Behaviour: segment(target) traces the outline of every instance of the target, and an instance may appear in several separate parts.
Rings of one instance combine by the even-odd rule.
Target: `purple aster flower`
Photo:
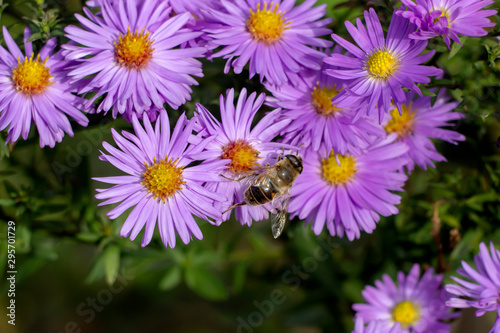
[[[175,109],[190,99],[191,85],[197,85],[196,80],[192,76],[202,76],[201,63],[194,57],[202,57],[206,49],[201,47],[177,49],[173,48],[202,34],[183,27],[192,17],[188,12],[169,18],[171,10],[165,1],[159,2],[151,0],[131,0],[111,4],[109,1],[100,1],[101,11],[94,16],[87,8],[83,9],[88,18],[75,14],[84,29],[69,25],[65,29],[67,37],[80,45],[63,45],[65,58],[79,62],[69,74],[74,81],[81,80],[83,86],[79,92],[83,93],[96,92],[87,103],[92,103],[99,97],[104,97],[96,111],[113,109],[113,116],[127,112],[135,112],[140,119],[143,113],[163,109],[163,104],[167,103]]]
[[[480,10],[493,3],[493,0],[417,0],[415,4],[412,0],[402,0],[402,3],[408,8],[405,10],[401,9],[396,11],[396,14],[409,19],[414,24],[417,26],[418,30],[410,34],[410,38],[419,39],[428,39],[433,37],[442,36],[449,49],[451,40],[461,44],[457,34],[476,37],[485,36],[488,32],[483,28],[496,26],[487,18],[496,14],[497,10]]]
[[[242,89],[235,107],[234,103],[234,89],[229,89],[226,100],[221,94],[220,101],[220,111],[222,122],[218,121],[203,105],[197,103],[196,108],[199,115],[199,124],[198,131],[205,136],[216,136],[216,138],[207,145],[204,152],[200,156],[208,161],[225,159],[227,166],[224,175],[229,178],[236,179],[247,174],[257,167],[275,163],[278,152],[291,147],[282,143],[271,142],[290,121],[280,118],[280,110],[276,109],[266,115],[251,129],[252,122],[265,99],[265,93],[257,96],[255,92],[247,96],[247,89]],[[235,203],[243,202],[243,193],[249,185],[243,181],[239,182],[227,180],[221,177],[215,182],[208,182],[207,189],[215,193],[222,193],[228,198],[229,202],[214,203],[222,212]],[[259,221],[265,219],[269,216],[269,211],[273,208],[270,203],[262,206],[252,206],[248,205],[234,208],[236,219],[243,224],[252,225],[252,220]],[[229,220],[231,212],[223,214],[223,220]]]
[[[61,142],[66,132],[72,137],[73,133],[68,117],[69,116],[82,126],[87,126],[88,120],[80,111],[83,107],[83,99],[72,94],[76,87],[68,82],[67,71],[68,62],[64,60],[60,52],[54,53],[57,43],[56,38],[50,39],[41,49],[37,56],[33,51],[33,44],[27,41],[31,34],[28,27],[24,32],[24,38],[25,54],[23,54],[10,35],[7,29],[3,26],[3,34],[5,42],[9,51],[0,46],[0,131],[8,127],[8,134],[6,142],[18,140],[21,135],[24,140],[28,137],[32,121],[36,124],[39,135],[40,148],[47,145],[53,148],[56,142]]]
[[[451,276],[459,285],[448,284],[444,287],[449,293],[455,296],[449,299],[447,306],[458,308],[467,308],[472,307],[478,309],[475,316],[481,316],[490,311],[494,311],[498,313],[493,327],[490,332],[500,333],[500,252],[494,248],[493,243],[490,243],[490,252],[484,243],[481,243],[479,254],[473,258],[477,269],[474,269],[464,261],[462,261],[463,268],[458,268],[457,273],[467,280]]]
[[[329,18],[321,19],[326,14],[325,5],[313,7],[317,0],[307,0],[300,5],[295,7],[295,0],[278,0],[269,2],[262,0],[242,0],[234,1],[220,0],[225,10],[216,11],[212,10],[208,11],[213,21],[221,23],[221,28],[207,29],[209,36],[213,38],[213,44],[224,47],[212,56],[216,57],[223,56],[227,61],[224,73],[229,73],[230,66],[234,67],[235,73],[240,73],[249,61],[250,78],[256,74],[260,75],[261,82],[266,79],[273,84],[282,84],[288,81],[294,83],[299,71],[304,67],[319,70],[324,54],[311,47],[332,47],[332,42],[317,38],[332,32],[325,27],[333,20]]]
[[[352,80],[340,93],[335,96],[332,102],[339,107],[356,106],[359,112],[365,110],[369,115],[376,107],[378,110],[380,124],[386,112],[392,109],[391,100],[401,112],[401,106],[406,100],[402,87],[405,87],[421,96],[421,92],[415,83],[430,83],[429,76],[437,76],[443,70],[433,67],[420,65],[431,58],[435,51],[421,54],[427,45],[427,41],[410,39],[408,35],[416,30],[416,26],[403,17],[393,15],[390,24],[386,39],[375,10],[371,7],[369,11],[364,12],[366,27],[357,18],[357,28],[351,23],[346,20],[345,24],[347,29],[358,46],[352,44],[336,34],[332,34],[332,38],[348,51],[351,55],[334,54],[323,60],[329,64],[340,67],[342,69],[327,69],[326,73],[339,79]]]
[[[389,191],[401,191],[407,176],[397,171],[407,163],[406,154],[409,148],[402,142],[393,143],[397,135],[392,134],[372,145],[363,152],[356,152],[344,154],[337,154],[333,152],[306,150],[303,159],[303,172],[298,177],[292,189],[292,196],[289,208],[291,215],[312,223],[312,229],[318,236],[325,225],[332,236],[337,235],[342,238],[346,234],[349,240],[360,237],[360,231],[371,233],[379,220],[379,215],[388,216],[399,212],[395,205],[400,204],[401,196]]]
[[[445,157],[438,153],[433,143],[430,139],[440,139],[455,144],[466,139],[463,135],[455,131],[440,127],[455,125],[449,121],[465,118],[464,114],[457,112],[452,112],[461,102],[452,102],[448,103],[450,97],[446,94],[445,90],[441,90],[433,106],[431,103],[431,97],[423,96],[421,98],[410,92],[405,92],[407,101],[402,107],[402,112],[401,116],[396,108],[391,111],[384,123],[385,129],[387,133],[398,133],[398,139],[409,146],[408,155],[409,159],[406,165],[407,170],[411,172],[416,164],[425,170],[429,166],[435,167],[433,162],[446,161]]]
[[[266,82],[265,86],[274,95],[267,98],[267,104],[273,107],[282,107],[282,117],[292,121],[281,133],[284,137],[283,142],[298,146],[302,144],[306,147],[311,146],[313,150],[319,150],[321,146],[327,151],[333,150],[341,154],[345,154],[349,150],[366,148],[373,139],[386,135],[380,126],[367,118],[363,118],[353,123],[355,113],[349,108],[339,108],[331,103],[332,98],[343,89],[345,82],[322,73],[326,69],[335,67],[324,63],[320,70],[304,69],[299,74],[299,79],[293,85],[288,83],[280,86],[276,86]]]
[[[134,240],[141,230],[145,228],[142,245],[147,245],[151,240],[156,224],[165,247],[175,247],[177,233],[186,245],[193,236],[198,239],[202,239],[202,234],[193,216],[194,215],[206,220],[213,219],[220,220],[222,214],[214,208],[214,202],[227,200],[223,195],[207,191],[202,185],[204,181],[219,180],[219,174],[225,165],[225,161],[217,160],[193,166],[190,163],[201,160],[196,156],[211,139],[202,140],[196,145],[188,144],[195,121],[187,121],[184,114],[180,117],[171,134],[167,111],[163,110],[154,128],[146,117],[143,128],[135,115],[131,117],[135,135],[124,131],[121,136],[112,128],[112,134],[118,149],[103,141],[103,147],[110,153],[101,155],[100,159],[110,163],[128,175],[120,176],[94,178],[94,180],[115,185],[106,189],[98,189],[97,199],[107,199],[101,205],[120,203],[107,214],[111,219],[115,219],[128,209],[134,206],[121,229],[121,236]]]
[[[367,326],[364,325],[364,322],[362,317],[358,317],[356,318],[355,319],[355,326],[354,331],[351,332],[354,333],[398,333],[400,329],[400,325],[401,324],[397,323],[389,330],[390,331],[384,330],[386,326],[384,321],[373,321],[369,322]]]
[[[419,265],[415,263],[407,276],[402,272],[398,272],[397,286],[387,274],[383,275],[382,280],[375,281],[375,287],[367,286],[362,292],[363,296],[367,303],[353,305],[357,317],[361,317],[366,322],[378,321],[381,328],[380,332],[389,332],[395,325],[399,324],[400,328],[394,332],[403,333],[449,333],[452,325],[443,321],[456,317],[460,313],[450,313],[450,308],[446,307],[447,294],[441,286],[443,276],[439,274],[434,274],[432,268],[427,270],[420,279]]]

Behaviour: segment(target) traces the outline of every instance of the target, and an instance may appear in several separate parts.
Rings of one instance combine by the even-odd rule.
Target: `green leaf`
[[[491,191],[486,193],[481,193],[473,196],[467,200],[468,204],[470,202],[475,202],[479,203],[490,202],[500,201],[500,196],[495,191]]]
[[[15,203],[15,201],[11,199],[0,199],[0,206],[13,206]]]
[[[422,86],[420,87],[419,87],[423,95],[426,96],[433,97],[437,95],[433,92]]]
[[[101,236],[100,234],[89,232],[81,232],[76,235],[76,238],[84,242],[93,243],[97,241]]]
[[[42,38],[42,34],[39,32],[35,32],[37,33],[33,33],[28,39],[27,42],[32,42]]]
[[[460,89],[453,89],[448,91],[454,99],[458,101],[462,101],[463,99],[463,91]]]
[[[451,45],[451,50],[449,54],[448,59],[450,59],[454,57],[462,47],[463,46],[458,43],[454,42],[452,46]]]
[[[101,253],[94,263],[88,275],[85,280],[85,283],[89,284],[105,276],[105,258],[104,253]]]
[[[488,170],[488,174],[490,177],[495,186],[499,186],[500,184],[500,179],[498,175],[497,176],[497,171],[492,168],[490,164],[485,164],[486,169]]]
[[[500,201],[500,197],[499,196],[496,192],[492,191],[490,191],[490,192],[477,194],[471,197],[465,201],[467,206],[475,210],[479,211],[483,211],[483,204],[486,202],[496,202]]]
[[[160,281],[159,285],[159,289],[164,290],[169,290],[175,287],[180,283],[182,274],[181,269],[179,266],[173,266],[169,268],[168,268],[164,275]]]
[[[460,221],[456,216],[447,214],[442,216],[441,219],[445,224],[453,228],[460,228],[461,226]]]
[[[120,263],[120,249],[117,245],[112,245],[107,247],[103,254],[105,262],[105,267],[104,265],[105,271],[106,281],[108,285],[113,284],[117,277]]]
[[[222,300],[228,298],[228,293],[226,288],[222,281],[215,275],[211,272],[205,268],[201,266],[188,266],[185,270],[185,281],[189,288],[190,288],[201,296],[211,300]]]

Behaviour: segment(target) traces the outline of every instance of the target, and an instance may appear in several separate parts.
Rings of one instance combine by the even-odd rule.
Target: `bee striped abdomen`
[[[245,192],[245,201],[251,205],[261,205],[270,202],[276,194],[278,190],[272,182],[268,182],[267,186],[257,186],[251,185]]]

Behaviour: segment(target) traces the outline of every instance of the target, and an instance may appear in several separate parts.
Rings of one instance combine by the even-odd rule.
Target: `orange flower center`
[[[237,174],[243,171],[247,171],[253,167],[258,165],[257,161],[260,157],[259,156],[259,152],[250,145],[247,141],[243,140],[236,140],[223,147],[223,151],[221,155],[222,159],[230,159],[231,161],[228,165],[232,173]]]
[[[148,37],[150,36],[149,32],[144,33],[144,27],[139,34],[137,30],[133,33],[131,32],[129,27],[127,32],[124,36],[120,34],[118,43],[114,41],[115,49],[115,55],[116,59],[119,64],[128,68],[129,69],[140,69],[147,65],[151,58],[154,50],[152,46],[153,41]]]

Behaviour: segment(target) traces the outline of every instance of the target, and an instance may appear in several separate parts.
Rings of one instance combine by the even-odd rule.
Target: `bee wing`
[[[252,184],[256,182],[258,178],[262,173],[266,172],[266,167],[258,166],[256,166],[235,175],[228,175],[228,176],[221,174],[222,177],[228,180],[229,180],[236,182],[240,182],[246,184]]]
[[[257,167],[253,169],[257,173],[255,173],[248,177],[248,179],[247,183],[256,186],[267,185],[267,182],[268,184],[270,178],[275,178],[276,176],[276,170],[272,166],[270,167]]]
[[[272,216],[271,223],[272,232],[274,239],[278,238],[281,234],[284,228],[287,218],[287,214],[290,201],[291,193],[291,188],[288,191],[280,196],[281,200],[281,208],[276,214]]]

